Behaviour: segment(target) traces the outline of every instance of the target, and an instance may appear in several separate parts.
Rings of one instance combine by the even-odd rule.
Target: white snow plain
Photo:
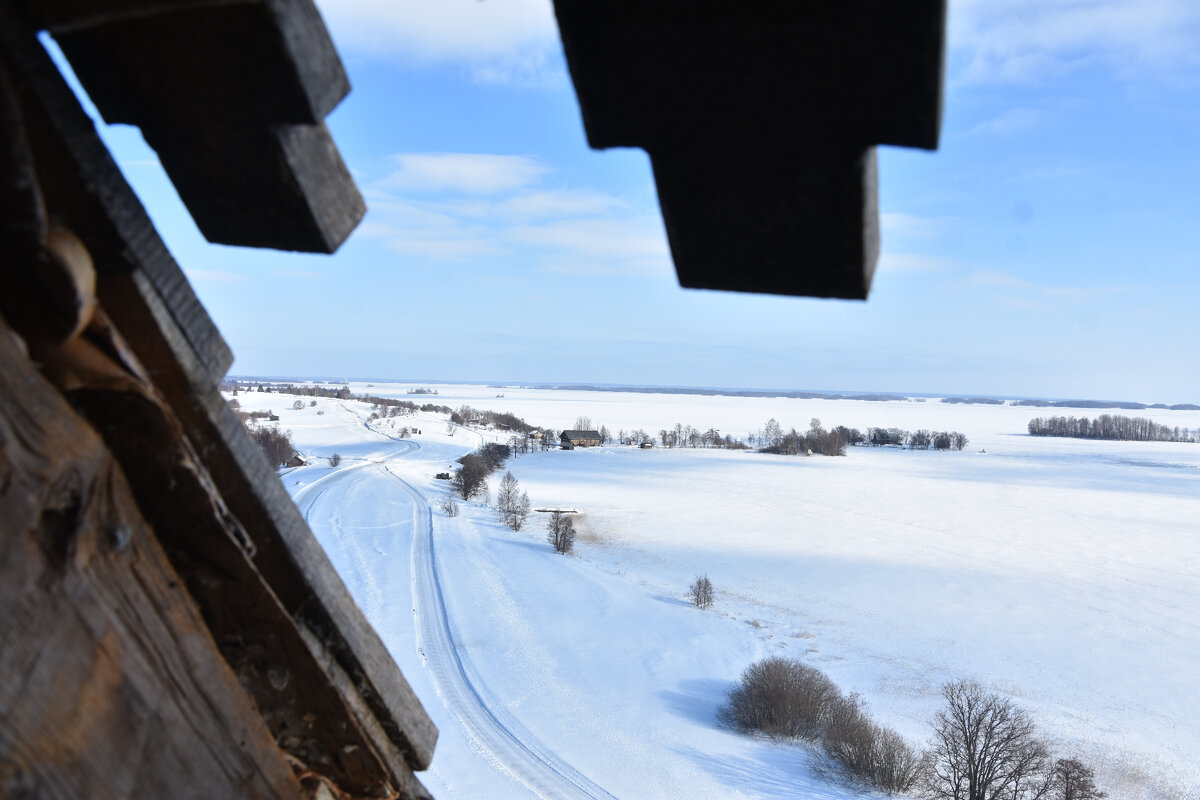
[[[367,423],[368,405],[329,399],[293,411],[293,396],[242,391],[243,409],[272,408],[314,465],[284,472],[283,478],[322,544],[442,732],[432,767],[422,778],[437,797],[848,798],[862,793],[814,772],[819,760],[802,747],[739,735],[718,725],[715,713],[743,668],[770,653],[796,657],[825,671],[845,691],[861,692],[877,720],[922,745],[945,680],[971,677],[1028,709],[1061,754],[1085,759],[1112,800],[1200,796],[1200,445],[1044,439],[1024,435],[1029,418],[1054,414],[1146,416],[1173,427],[1200,428],[1200,412],[1067,410],[894,401],[819,400],[438,386],[439,395],[405,395],[411,384],[350,384],[353,392],[514,413],[532,424],[568,429],[580,415],[608,428],[657,430],[681,423],[743,437],[772,418],[804,431],[813,416],[834,425],[960,430],[971,439],[963,453],[849,447],[847,458],[773,456],[739,451],[602,448],[529,454],[507,464],[535,505],[579,509],[577,553],[560,557],[546,544],[543,514],[514,534],[481,502],[462,503],[459,517],[448,518],[438,509],[454,459],[500,434],[448,427],[444,415],[422,414]],[[718,590],[714,610],[698,611],[684,600],[686,586],[705,572]],[[411,440],[397,438],[402,424],[422,428]],[[336,471],[325,460],[336,451],[344,460]]]

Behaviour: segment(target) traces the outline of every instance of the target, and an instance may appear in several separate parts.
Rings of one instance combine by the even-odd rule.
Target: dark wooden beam
[[[836,3],[799,3],[786,0],[734,3],[723,0],[617,0],[600,4],[588,0],[555,0],[555,10],[590,145],[597,148],[637,146],[647,150],[653,164],[659,197],[680,283],[689,287],[849,298],[866,297],[879,251],[874,147],[877,143],[936,149],[941,118],[946,0],[852,0]]]
[[[51,30],[84,88],[107,122],[137,125],[158,157],[201,231],[210,241],[236,245],[333,253],[361,220],[366,207],[322,120],[349,91],[349,80],[312,0],[236,0],[222,3],[140,3],[108,11],[69,3],[41,10],[36,20]]]
[[[301,786],[259,713],[219,651],[193,601],[139,511],[124,474],[95,433],[32,366],[12,332],[0,318],[0,561],[0,793],[6,797],[75,798],[217,797],[294,798],[303,796]]]
[[[133,460],[139,448],[188,455],[219,500],[226,540],[237,531],[244,532],[248,546],[244,566],[228,553],[217,571],[181,543],[172,551],[198,563],[197,571],[240,575],[225,592],[203,592],[203,583],[191,582],[215,627],[225,605],[240,602],[240,581],[251,580],[250,592],[269,610],[268,594],[291,622],[304,650],[286,649],[290,671],[320,674],[343,697],[342,711],[315,715],[316,724],[330,742],[346,730],[360,730],[377,756],[386,762],[398,787],[412,797],[425,796],[411,771],[429,766],[438,733],[376,634],[359,610],[273,472],[258,452],[215,388],[229,363],[228,350],[75,100],[19,13],[0,1],[0,52],[30,132],[27,137],[48,208],[87,243],[98,274],[97,296],[181,426],[188,443],[171,448],[149,435],[157,429],[143,413],[113,411],[104,395],[76,394],[77,399],[110,434],[112,444]],[[165,464],[139,477],[151,490],[144,503],[166,517],[172,496],[156,476],[172,474]],[[188,531],[176,531],[168,525],[163,530],[175,543],[187,542]],[[147,433],[126,427],[126,417],[145,421]],[[266,594],[252,585],[256,573]]]

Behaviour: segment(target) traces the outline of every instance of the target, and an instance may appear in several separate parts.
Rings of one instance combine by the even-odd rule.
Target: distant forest
[[[1197,442],[1200,437],[1200,430],[1191,431],[1178,427],[1171,428],[1144,418],[1137,418],[1114,415],[1100,415],[1093,422],[1085,417],[1065,417],[1035,418],[1028,423],[1028,431],[1030,435],[1092,439],[1132,441]]]

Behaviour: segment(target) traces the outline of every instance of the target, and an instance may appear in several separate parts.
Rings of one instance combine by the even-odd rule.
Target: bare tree
[[[449,493],[443,498],[440,504],[440,508],[447,517],[456,517],[458,514],[458,505],[453,494]]]
[[[937,713],[932,724],[934,734],[930,768],[927,778],[927,794],[935,800],[1038,800],[1048,794],[1053,783],[1047,749],[1030,718],[1011,702],[971,681],[958,681],[944,684],[942,692],[948,706]]]
[[[1057,800],[1100,800],[1108,795],[1104,792],[1095,787],[1093,771],[1077,759],[1058,759],[1053,766],[1053,797]]]
[[[688,589],[688,597],[696,607],[703,609],[707,609],[712,607],[714,600],[714,587],[706,574],[697,577]]]
[[[486,478],[490,471],[486,461],[474,454],[469,454],[460,459],[462,465],[454,474],[451,484],[463,500],[469,500],[474,496],[486,494],[488,490],[486,482]]]
[[[519,485],[517,479],[507,470],[500,482],[497,497],[497,512],[504,524],[509,524],[509,516],[519,500]]]
[[[559,511],[553,511],[547,525],[549,543],[554,547],[555,551],[561,554],[572,552],[576,534],[572,517]]]
[[[520,531],[527,519],[531,509],[531,503],[526,492],[523,491],[521,497],[517,502],[510,517],[508,523],[514,531]]]
[[[527,493],[523,492],[518,494],[519,484],[516,478],[510,472],[506,472],[500,483],[497,498],[497,512],[502,522],[517,532],[522,528],[528,516],[531,506]]]
[[[592,421],[590,417],[586,416],[578,416],[575,422],[575,430],[592,430]]]
[[[292,406],[294,410],[301,410],[305,407],[303,400],[297,399]]]

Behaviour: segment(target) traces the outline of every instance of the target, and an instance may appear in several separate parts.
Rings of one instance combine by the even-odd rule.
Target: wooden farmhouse
[[[596,431],[590,430],[565,430],[560,435],[560,442],[562,449],[573,449],[577,447],[591,447],[600,446],[602,443],[601,435]]]
[[[0,694],[0,796],[46,798],[428,798],[417,774],[431,764],[438,732],[270,466],[218,390],[233,356],[40,38],[52,37],[104,121],[138,126],[204,236],[214,243],[319,253],[333,253],[362,219],[366,206],[323,121],[350,89],[346,73],[313,0],[0,0]],[[558,25],[591,147],[643,147],[649,153],[678,278],[684,286],[798,295],[866,297],[879,251],[875,145],[937,147],[946,0],[860,0],[829,4],[554,0]],[[599,445],[597,431],[565,431],[563,447]]]

